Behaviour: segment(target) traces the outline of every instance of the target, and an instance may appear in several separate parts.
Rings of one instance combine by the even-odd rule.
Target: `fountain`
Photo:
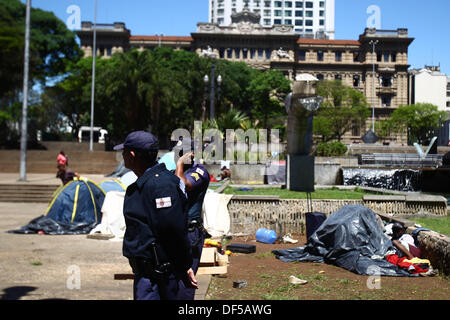
[[[433,138],[425,153],[417,143],[415,146],[418,154],[383,153],[363,154],[358,157],[358,167],[353,167],[343,168],[343,184],[381,188],[400,191],[450,192],[450,166],[443,161],[443,155],[439,154],[427,154],[432,150],[437,153],[436,139]]]

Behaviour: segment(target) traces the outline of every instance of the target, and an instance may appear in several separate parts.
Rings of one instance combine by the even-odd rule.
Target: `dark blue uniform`
[[[203,203],[209,184],[209,173],[203,165],[199,164],[195,164],[184,173],[185,178],[192,184],[192,189],[187,192],[187,210],[189,222],[189,228],[188,237],[191,244],[193,261],[192,268],[195,275],[197,272],[202,252],[205,236],[202,221],[202,209]],[[195,295],[195,289],[191,288],[186,288],[183,283],[180,283],[180,290],[178,296],[179,299],[186,300],[193,300]]]
[[[123,255],[129,259],[135,277],[134,282],[134,298],[138,300],[176,299],[179,288],[180,279],[186,278],[187,270],[192,266],[192,259],[187,232],[186,199],[180,183],[180,179],[167,170],[164,164],[157,164],[149,169],[134,183],[127,188],[123,209],[126,227],[123,243]],[[167,272],[162,275],[156,271],[161,264]],[[152,243],[157,243],[156,247],[152,247]]]

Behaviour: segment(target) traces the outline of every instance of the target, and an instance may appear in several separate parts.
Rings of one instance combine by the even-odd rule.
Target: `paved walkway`
[[[47,208],[47,203],[16,203],[0,202],[0,299],[23,299],[27,300],[42,299],[107,300],[127,300],[132,299],[132,280],[114,280],[113,276],[117,273],[131,273],[127,260],[122,256],[122,242],[88,239],[85,235],[51,236],[9,234],[8,230],[16,230],[44,213]],[[0,173],[0,184],[47,184],[61,185],[60,180],[56,178],[54,174],[27,174],[27,182],[18,181],[20,174],[10,173]],[[67,288],[66,283],[69,276],[67,267],[75,265],[81,268],[81,290],[72,290]],[[196,277],[199,282],[199,288],[196,292],[195,300],[204,300],[211,280],[211,275],[200,275]],[[107,178],[99,174],[83,176],[99,183]]]

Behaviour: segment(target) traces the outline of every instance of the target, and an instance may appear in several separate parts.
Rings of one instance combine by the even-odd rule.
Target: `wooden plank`
[[[114,280],[133,280],[134,278],[134,274],[130,273],[131,274],[114,274]]]
[[[200,266],[206,266],[206,265],[210,266],[214,266],[216,261],[216,254],[217,248],[215,247],[204,247],[202,251],[202,253],[200,261]]]
[[[197,270],[197,275],[210,274],[226,274],[227,272],[227,266],[216,266],[214,267],[199,267],[198,272]]]
[[[89,239],[106,240],[108,240],[114,238],[114,235],[111,234],[107,234],[96,233],[92,234],[88,234],[87,237]]]

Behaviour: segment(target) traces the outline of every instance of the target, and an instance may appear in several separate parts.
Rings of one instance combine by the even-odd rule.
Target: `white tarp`
[[[231,221],[227,206],[233,195],[222,194],[216,193],[214,191],[208,190],[205,196],[203,206],[203,223],[206,230],[210,233],[212,237],[220,237],[229,233],[231,224],[230,220]]]
[[[101,210],[102,214],[102,218],[101,223],[96,226],[90,233],[91,234],[98,233],[115,236],[111,240],[119,241],[123,238],[125,231],[125,222],[123,214],[123,206],[124,202],[125,192],[111,191],[106,194]]]

